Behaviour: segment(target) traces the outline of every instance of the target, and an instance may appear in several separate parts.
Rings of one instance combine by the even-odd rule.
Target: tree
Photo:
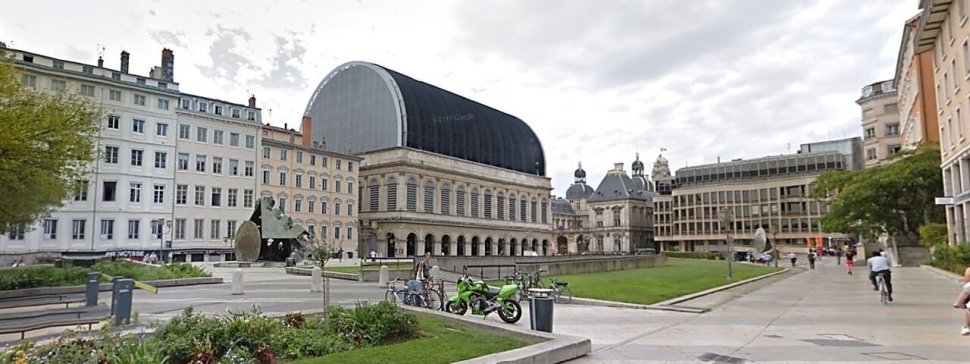
[[[915,151],[903,153],[897,158],[883,165],[856,171],[836,171],[826,172],[818,178],[813,197],[829,201],[829,210],[821,220],[822,226],[826,231],[849,233],[861,233],[872,236],[885,233],[913,241],[919,240],[919,226],[946,221],[943,209],[935,204],[935,197],[943,195],[942,175],[940,171],[940,154],[938,149],[928,146],[922,146]]]
[[[19,74],[4,48],[0,46],[0,187],[0,233],[5,233],[15,226],[26,226],[49,213],[52,209],[61,206],[66,198],[85,180],[90,164],[97,155],[95,142],[102,113],[89,102],[76,95],[63,92],[51,93],[35,91],[21,84]]]

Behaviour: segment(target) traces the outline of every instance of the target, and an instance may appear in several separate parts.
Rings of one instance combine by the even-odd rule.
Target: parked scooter
[[[507,323],[517,323],[522,317],[522,308],[518,303],[520,299],[519,286],[515,284],[506,284],[499,288],[489,286],[483,281],[471,279],[466,271],[457,282],[458,293],[450,298],[445,307],[446,311],[459,315],[464,315],[470,308],[473,315],[482,315],[486,317],[493,312],[497,312],[500,318]]]

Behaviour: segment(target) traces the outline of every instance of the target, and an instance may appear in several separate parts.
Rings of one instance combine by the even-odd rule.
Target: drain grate
[[[741,364],[745,363],[745,359],[712,353],[705,353],[697,358],[705,362],[721,363],[732,364]]]

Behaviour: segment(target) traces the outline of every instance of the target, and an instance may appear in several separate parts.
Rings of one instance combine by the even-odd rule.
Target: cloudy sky
[[[581,160],[594,186],[614,162],[624,162],[627,169],[638,151],[649,167],[663,146],[673,169],[731,159],[794,152],[800,143],[861,135],[860,112],[855,102],[863,85],[893,77],[903,22],[917,13],[917,1],[772,0],[516,1],[181,1],[66,1],[36,0],[8,3],[0,14],[0,39],[13,48],[94,64],[101,46],[105,49],[106,67],[117,68],[120,50],[131,52],[131,72],[144,74],[159,61],[162,46],[175,50],[175,77],[183,91],[243,103],[253,92],[269,123],[297,125],[313,89],[327,73],[342,63],[355,60],[374,62],[520,117],[534,129],[542,141],[556,194],[561,195],[571,182],[576,163]]]

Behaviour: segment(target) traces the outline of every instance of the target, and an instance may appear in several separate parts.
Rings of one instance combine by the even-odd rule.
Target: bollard
[[[440,268],[436,265],[430,269],[430,274],[431,278],[438,279],[442,278],[439,276],[440,272]]]
[[[382,265],[380,268],[379,273],[379,286],[382,287],[387,287],[389,279],[389,269],[386,265]]]
[[[320,292],[322,289],[322,271],[320,267],[315,267],[312,269],[311,288],[311,292]]]
[[[134,283],[134,281],[130,279],[119,279],[117,282],[117,288],[114,292],[113,296],[116,303],[114,315],[114,324],[117,326],[124,324],[130,323],[132,307],[132,298]]]
[[[86,302],[85,306],[91,307],[92,306],[97,306],[97,301],[99,292],[100,282],[100,273],[96,272],[89,272],[87,276],[86,287],[85,294]]]
[[[243,273],[241,269],[237,269],[233,272],[232,291],[232,295],[243,295]]]
[[[113,315],[115,314],[116,300],[116,294],[119,287],[119,281],[125,277],[122,276],[114,276],[112,279],[112,297],[110,309],[110,313]]]

